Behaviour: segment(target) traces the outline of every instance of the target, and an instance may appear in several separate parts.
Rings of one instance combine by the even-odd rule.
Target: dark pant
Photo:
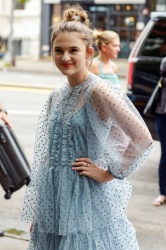
[[[161,149],[161,156],[159,166],[159,190],[161,195],[166,195],[166,115],[158,114],[157,113],[156,120],[156,128],[158,136],[160,141]]]

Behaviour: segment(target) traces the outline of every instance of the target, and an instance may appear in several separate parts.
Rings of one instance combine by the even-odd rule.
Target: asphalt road
[[[58,88],[64,84],[67,80],[66,76],[63,75],[59,73],[57,74],[36,73],[20,72],[0,71],[0,85],[3,90],[3,87],[12,86],[36,88],[50,89]],[[119,80],[123,90],[125,91],[126,89],[126,80],[123,76],[123,78],[119,78]]]

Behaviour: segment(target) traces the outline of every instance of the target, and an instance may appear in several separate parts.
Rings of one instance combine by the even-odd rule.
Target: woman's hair
[[[75,32],[79,33],[82,37],[82,40],[85,42],[87,49],[92,46],[92,42],[93,40],[92,35],[92,31],[90,28],[90,23],[88,15],[86,11],[79,7],[72,7],[64,11],[62,19],[62,22],[61,22],[57,24],[53,24],[52,28],[51,41],[51,46],[58,35],[59,33],[70,32]]]
[[[94,31],[93,35],[93,39],[99,50],[101,49],[101,45],[104,43],[107,44],[113,40],[113,39],[118,38],[119,38],[119,36],[116,32],[108,30],[106,30],[101,32],[99,31]]]

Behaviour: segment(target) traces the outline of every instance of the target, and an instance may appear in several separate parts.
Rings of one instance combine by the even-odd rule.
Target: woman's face
[[[65,32],[63,33],[59,33],[59,35],[57,36],[53,42],[53,57],[55,64],[62,73],[68,77],[70,76],[74,76],[76,77],[80,75],[78,74],[84,74],[87,67],[86,68],[87,59],[89,54],[87,51],[85,42],[81,39],[81,35],[79,33],[75,32]]]
[[[105,44],[102,46],[102,50],[107,56],[107,57],[111,59],[112,58],[117,58],[120,51],[120,42],[119,38],[116,38],[112,39],[109,43]]]

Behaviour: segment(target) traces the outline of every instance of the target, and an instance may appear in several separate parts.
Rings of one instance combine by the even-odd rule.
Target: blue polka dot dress
[[[135,230],[125,215],[126,211],[126,207],[131,194],[131,186],[126,177],[141,167],[150,152],[152,140],[148,130],[145,124],[135,108],[124,93],[114,85],[90,73],[88,77],[80,84],[73,88],[67,84],[58,90],[52,92],[49,97],[44,106],[40,116],[37,129],[34,156],[31,177],[31,182],[27,188],[22,216],[23,219],[33,224],[28,250],[135,250],[139,249],[135,235]],[[72,164],[76,158],[87,157],[96,164],[109,170],[115,178],[111,181],[104,183],[99,183],[88,177],[84,176],[80,176],[77,172],[72,170]]]

